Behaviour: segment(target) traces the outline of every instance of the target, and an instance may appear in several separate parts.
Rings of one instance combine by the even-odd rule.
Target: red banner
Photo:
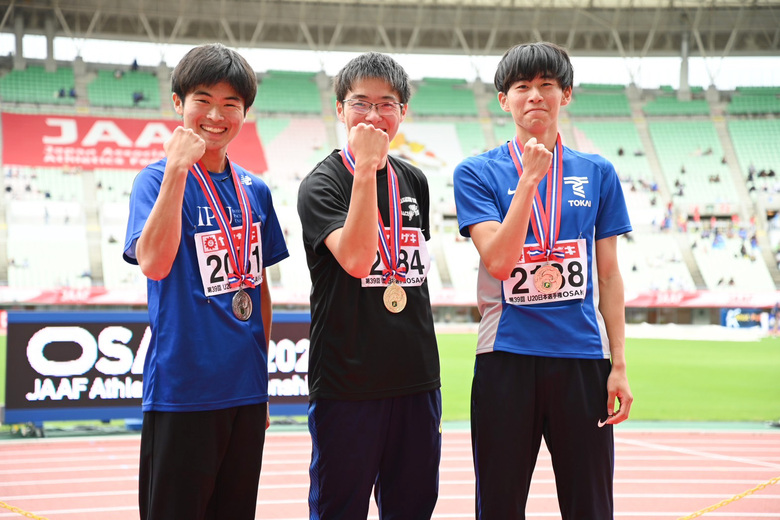
[[[93,306],[132,305],[141,306],[146,304],[146,285],[142,283],[139,287],[120,289],[109,289],[104,287],[39,289],[27,288],[0,287],[0,304],[11,305],[76,305]],[[780,291],[760,293],[705,291],[693,291],[689,292],[659,292],[627,293],[625,297],[626,308],[748,308],[771,309],[780,298]],[[476,306],[476,298],[473,292],[466,292],[445,288],[431,291],[431,302],[433,306]],[[292,305],[305,306],[309,304],[309,290],[298,291],[283,287],[274,287],[273,292],[274,305]],[[2,330],[2,315],[0,311],[0,330]]]
[[[7,166],[56,167],[78,167],[82,169],[106,168],[139,170],[165,156],[163,145],[180,122],[175,120],[161,120],[87,117],[64,115],[30,115],[2,112],[3,164]],[[268,168],[256,126],[253,122],[247,122],[239,135],[231,142],[228,152],[231,160],[253,173],[262,175]]]

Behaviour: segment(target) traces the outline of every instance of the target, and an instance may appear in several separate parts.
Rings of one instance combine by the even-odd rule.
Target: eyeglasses
[[[390,102],[372,103],[365,101],[354,99],[350,99],[346,100],[342,100],[342,104],[346,104],[350,106],[355,113],[365,115],[369,113],[375,106],[380,116],[393,116],[398,115],[398,109],[403,107],[405,103],[397,102]]]

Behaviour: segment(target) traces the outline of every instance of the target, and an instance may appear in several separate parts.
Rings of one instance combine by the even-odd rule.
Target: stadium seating
[[[100,242],[103,278],[103,284],[108,289],[121,289],[146,287],[146,280],[139,267],[125,262],[122,258],[129,209],[128,202],[108,202],[101,204],[99,214],[101,233]]]
[[[574,101],[565,108],[561,131],[565,144],[583,152],[600,154],[612,162],[620,177],[635,231],[620,243],[619,258],[627,289],[635,291],[697,290],[687,261],[697,270],[697,280],[713,291],[773,291],[775,285],[758,249],[742,254],[742,238],[724,235],[717,245],[698,228],[686,236],[693,253],[681,253],[674,214],[670,229],[661,232],[670,201],[654,190],[656,180],[665,179],[674,213],[721,213],[740,206],[737,183],[747,182],[748,189],[780,194],[780,178],[758,175],[780,167],[780,120],[771,115],[780,99],[780,88],[739,88],[726,104],[711,104],[701,98],[701,87],[691,88],[697,99],[682,103],[672,87],[661,87],[649,101],[629,101],[624,85],[591,84],[576,85]],[[8,285],[16,288],[88,288],[93,284],[90,262],[102,261],[102,279],[94,282],[110,289],[137,289],[146,283],[138,268],[121,261],[129,196],[136,170],[99,168],[84,176],[76,170],[6,166],[4,179]],[[419,166],[428,178],[431,202],[434,241],[429,246],[433,260],[428,282],[432,294],[445,290],[473,296],[479,259],[473,244],[457,236],[451,172],[462,159],[511,139],[516,131],[510,115],[501,110],[495,96],[462,80],[427,78],[415,83],[410,115],[391,145],[391,153]],[[271,188],[291,257],[268,271],[274,287],[297,301],[306,301],[310,286],[303,249],[296,207],[299,181],[331,150],[342,146],[346,138],[344,127],[321,101],[335,98],[332,93],[320,91],[317,74],[270,70],[262,75],[256,105],[259,115],[248,124],[256,124],[269,169],[262,175]],[[0,92],[5,110],[34,113],[87,113],[94,107],[132,109],[132,91],[147,88],[150,95],[136,106],[160,110],[160,87],[157,76],[139,70],[116,77],[110,67],[97,73],[87,85],[88,106],[56,97],[53,83],[73,82],[73,70],[66,68],[51,74],[33,65],[22,71],[0,72]],[[86,232],[94,230],[94,211],[88,220],[84,210],[96,197],[100,252],[91,251]],[[729,147],[720,144],[730,138],[738,165],[722,164]],[[772,248],[780,244],[780,222],[767,233]],[[644,115],[641,126],[630,116],[640,110]],[[48,242],[46,252],[39,249],[40,240]]]
[[[780,87],[737,87],[736,91],[727,107],[727,112],[732,115],[749,115],[776,114],[780,113]]]
[[[15,167],[6,171],[5,181],[4,182],[6,197],[15,200],[38,200],[71,201],[83,202],[84,198],[84,188],[81,175],[75,170],[64,170],[60,168],[35,168]]]
[[[257,97],[254,106],[259,112],[289,114],[321,114],[323,108],[320,96],[320,92],[315,81],[315,74],[307,72],[297,72],[273,70],[267,72],[261,79],[258,89]]]
[[[713,233],[703,237],[694,232],[690,232],[692,250],[708,290],[727,291],[761,292],[774,290],[774,283],[768,271],[767,266],[763,262],[759,251],[755,251],[746,243],[745,255],[742,252],[742,244],[747,241],[735,236],[729,236],[724,232],[717,233],[718,239]]]
[[[717,212],[719,206],[737,206],[738,198],[735,186],[728,165],[722,163],[724,155],[716,130],[712,122],[708,120],[686,120],[682,121],[649,121],[648,128],[667,184],[674,194],[674,201],[691,214],[696,206],[704,213]]]
[[[483,152],[488,149],[483,129],[481,124],[477,122],[457,122],[455,126],[458,137],[464,156],[473,155]]]
[[[632,292],[688,290],[696,290],[690,271],[684,262],[678,245],[672,234],[653,232],[632,232],[628,237],[622,235],[618,248],[618,259],[625,286]]]
[[[780,185],[780,177],[775,176],[780,173],[780,120],[774,119],[757,120],[753,119],[740,119],[728,121],[728,128],[738,161],[740,170],[747,179],[752,168],[754,172],[748,185],[748,189],[754,188],[758,191],[776,191]],[[775,170],[775,175],[769,175],[769,170]]]
[[[129,202],[129,196],[134,178],[137,172],[130,170],[99,169],[94,171],[97,199],[99,203],[114,202],[123,202],[126,206]]]
[[[644,113],[649,116],[664,116],[677,115],[681,116],[700,115],[710,115],[710,107],[706,100],[700,99],[696,99],[689,101],[679,101],[676,96],[659,96],[654,99],[646,103],[642,108]]]
[[[7,250],[9,262],[8,271],[8,287],[45,289],[60,288],[83,288],[92,286],[85,226],[71,223],[32,223],[14,222],[8,228],[8,237]]]
[[[47,72],[44,67],[32,65],[23,70],[10,70],[0,78],[0,96],[3,102],[10,103],[21,103],[67,105],[75,105],[76,98],[70,95],[71,91],[75,86],[74,74],[72,68],[59,68],[54,72]]]
[[[410,105],[410,110],[414,115],[437,116],[467,116],[476,117],[478,113],[475,95],[464,80],[455,80],[439,78],[426,78],[418,84],[413,96],[413,101]]]
[[[328,146],[325,125],[322,119],[297,117],[295,118],[259,117],[256,124],[263,144],[268,170],[264,175],[266,182],[272,187],[275,204],[295,206],[297,198],[297,188],[300,181],[320,160],[332,150]]]
[[[129,71],[119,74],[111,70],[97,70],[97,77],[90,82],[87,87],[89,105],[122,108],[152,108],[157,109],[161,107],[159,82],[156,76],[144,71]],[[137,99],[135,93],[141,93],[143,98]]]
[[[599,154],[610,160],[615,167],[621,179],[652,181],[653,177],[652,170],[645,154],[635,155],[635,151],[644,149],[635,124],[631,121],[586,121],[578,120],[573,122],[574,132],[576,140],[576,148],[584,152]]]
[[[588,116],[592,117],[619,116],[631,116],[631,109],[627,97],[624,92],[592,92],[579,90],[575,89],[572,100],[565,108],[565,111],[572,116]]]

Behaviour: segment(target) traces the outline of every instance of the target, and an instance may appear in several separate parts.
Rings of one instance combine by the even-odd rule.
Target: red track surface
[[[780,475],[780,431],[639,431],[616,428],[615,520],[675,520],[749,490]],[[12,440],[0,442],[0,501],[50,520],[137,520],[137,480],[139,436],[104,437]],[[308,518],[307,500],[310,441],[307,433],[274,432],[272,427],[267,438],[258,500],[257,520],[304,520]],[[440,495],[433,519],[474,518],[474,478],[468,431],[445,429],[440,479]],[[780,483],[702,516],[727,520],[780,519]],[[549,454],[542,447],[526,512],[528,519],[560,518]],[[25,517],[0,507],[0,519]],[[369,518],[377,518],[376,508],[371,504]]]

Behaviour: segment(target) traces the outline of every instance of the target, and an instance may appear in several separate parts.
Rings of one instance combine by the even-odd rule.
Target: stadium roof
[[[780,56],[780,0],[339,0],[0,0],[0,31],[86,39],[102,39],[191,44],[219,41],[234,47],[303,49],[318,51],[363,51],[370,49],[392,53],[413,53],[497,55],[516,43],[549,39],[566,46],[573,55],[636,57],[679,56],[685,47],[691,56],[715,57],[738,56]]]

